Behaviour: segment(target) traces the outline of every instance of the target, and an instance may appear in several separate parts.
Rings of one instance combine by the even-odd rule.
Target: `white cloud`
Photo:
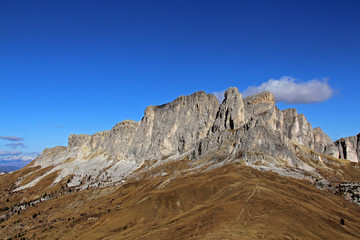
[[[40,154],[36,152],[30,153],[21,154],[23,153],[19,151],[0,151],[0,161],[24,161],[33,160]]]
[[[24,138],[15,136],[0,136],[0,139],[12,141],[24,141]]]
[[[222,90],[224,91],[217,92],[213,92],[213,95],[215,95],[221,104],[224,99],[224,94],[226,90]]]
[[[17,142],[13,143],[9,143],[4,146],[12,147],[10,148],[14,149],[17,149],[18,147],[25,148],[27,147],[24,143],[20,142]]]
[[[277,102],[294,103],[301,103],[305,104],[310,103],[315,103],[322,102],[332,97],[334,91],[328,84],[327,80],[319,80],[315,79],[305,82],[301,82],[293,78],[294,77],[284,76],[278,80],[274,79],[270,79],[269,81],[263,83],[259,86],[252,86],[247,88],[243,93],[243,97],[249,96],[263,91],[267,91],[272,92],[275,96]]]

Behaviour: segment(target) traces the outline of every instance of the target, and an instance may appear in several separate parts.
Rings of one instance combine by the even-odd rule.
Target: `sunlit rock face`
[[[314,148],[314,139],[313,130],[311,125],[307,120],[303,114],[298,114],[296,109],[286,109],[288,110],[283,110],[284,122],[284,134],[290,138],[292,140],[302,145],[304,145],[310,148]]]
[[[233,87],[228,89],[225,93],[225,97],[223,103],[221,104],[214,123],[212,127],[212,132],[217,132],[222,131],[226,129],[237,129],[244,125],[245,120],[244,111],[244,104],[241,95],[236,87]]]
[[[360,132],[358,135],[339,139],[340,140],[335,141],[335,143],[339,150],[339,158],[347,159],[354,162],[359,162],[360,158]]]
[[[188,96],[180,96],[173,101],[163,105],[146,107],[144,116],[141,121],[137,122],[130,120],[123,121],[114,126],[111,130],[99,132],[92,135],[70,135],[67,148],[59,146],[51,149],[46,149],[34,162],[34,166],[47,167],[52,167],[45,175],[56,171],[60,172],[55,183],[69,175],[73,176],[69,185],[77,186],[101,183],[105,185],[120,181],[139,167],[147,160],[161,161],[186,157],[192,161],[207,159],[206,161],[231,161],[240,159],[250,165],[274,166],[298,168],[307,171],[313,171],[312,167],[305,163],[298,157],[300,149],[298,145],[303,146],[316,152],[357,162],[360,158],[360,152],[359,135],[338,140],[334,143],[320,128],[313,129],[303,114],[298,114],[296,109],[279,110],[275,105],[276,100],[273,94],[269,92],[263,92],[244,98],[235,86],[225,91],[225,97],[221,105],[215,96],[201,91]],[[25,188],[36,184],[37,179],[21,188]]]
[[[324,133],[320,127],[316,127],[318,128],[313,129],[314,141],[314,150],[320,153],[325,153],[323,154],[329,155],[333,157],[339,157],[339,150],[337,146],[336,145],[326,133]]]
[[[214,121],[219,108],[219,102],[215,96],[204,92],[197,92],[189,96],[181,96],[170,103],[159,106],[150,106],[146,108],[144,117],[140,123],[139,127],[136,132],[132,143],[127,154],[133,158],[138,162],[149,159],[160,158],[169,156],[182,154],[193,149],[198,141],[206,137]]]

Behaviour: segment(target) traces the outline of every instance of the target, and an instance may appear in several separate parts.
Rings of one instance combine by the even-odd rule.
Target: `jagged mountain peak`
[[[254,95],[249,96],[243,99],[246,104],[251,104],[266,103],[270,104],[275,105],[275,97],[271,92],[267,91],[263,91],[263,92],[258,93]]]
[[[335,143],[319,128],[314,129],[303,114],[298,114],[296,109],[279,110],[275,104],[275,98],[273,94],[267,91],[243,98],[237,87],[231,87],[225,91],[225,97],[221,105],[214,95],[199,91],[187,96],[181,96],[169,103],[157,106],[148,106],[141,121],[125,120],[115,125],[111,130],[99,132],[92,135],[81,134],[69,136],[69,142],[67,147],[56,147],[52,149],[47,149],[33,162],[33,166],[52,167],[47,173],[59,172],[54,184],[69,175],[73,176],[70,185],[82,188],[91,184],[103,184],[104,186],[120,182],[147,160],[156,161],[167,159],[178,159],[186,157],[195,161],[206,158],[221,159],[232,161],[241,159],[251,166],[255,164],[280,168],[293,167],[314,173],[315,169],[298,157],[292,144],[298,144],[322,154],[327,154],[333,157],[353,156],[338,150],[345,144]],[[19,181],[19,190],[33,186],[42,177],[46,174],[23,186]],[[93,179],[85,180],[90,174]],[[260,160],[258,153],[264,155]],[[351,161],[359,161],[354,157]]]

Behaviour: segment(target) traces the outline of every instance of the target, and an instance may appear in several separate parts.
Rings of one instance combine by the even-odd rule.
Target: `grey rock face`
[[[139,122],[128,120],[119,123],[110,130],[96,133],[91,135],[82,134],[78,135],[73,134],[69,136],[68,146],[67,151],[81,153],[81,158],[87,157],[95,152],[104,153],[112,160],[118,161],[125,160],[131,160],[139,163],[147,159],[160,158],[172,155],[181,154],[194,148],[197,142],[205,137],[212,126],[219,108],[219,103],[215,96],[200,91],[189,96],[181,96],[172,102],[159,106],[150,106],[146,108],[144,118]]]
[[[360,132],[358,135],[339,139],[340,140],[335,141],[335,143],[339,150],[339,158],[346,159],[347,159],[354,162],[359,162],[360,160]]]
[[[74,134],[71,134],[68,139],[68,147],[71,148],[79,147],[85,144],[90,140],[91,136],[86,134],[82,134],[78,135]]]
[[[275,106],[275,98],[273,94],[269,92],[265,91],[266,92],[262,92],[255,95],[244,98],[244,102],[245,114],[246,122],[250,121],[254,116],[258,116],[267,111],[271,108]]]
[[[159,106],[150,106],[146,108],[143,119],[139,122],[128,120],[119,123],[110,130],[96,133],[92,135],[81,134],[69,136],[68,147],[56,147],[52,149],[45,149],[33,165],[42,167],[55,166],[52,171],[61,171],[56,182],[69,175],[74,175],[70,185],[75,186],[81,183],[90,184],[94,181],[104,182],[119,181],[127,174],[131,173],[146,160],[162,160],[169,157],[188,156],[194,161],[201,159],[207,159],[211,161],[218,161],[240,159],[250,164],[266,166],[276,166],[297,168],[312,172],[312,168],[297,157],[297,152],[301,147],[296,148],[297,144],[303,145],[316,151],[336,157],[346,158],[352,161],[360,161],[360,135],[339,140],[335,143],[319,128],[313,129],[303,114],[298,114],[295,108],[281,111],[275,106],[275,96],[269,92],[263,92],[243,99],[237,88],[233,87],[228,89],[225,93],[225,98],[221,106],[215,95],[198,92],[188,96],[180,96],[172,102]],[[86,182],[90,175],[93,178]],[[35,184],[38,179],[28,185]]]
[[[252,96],[246,97],[244,100],[245,113],[246,123],[254,119],[261,118],[266,125],[270,129],[278,132],[283,135],[284,127],[283,114],[275,105],[275,98],[273,94],[269,92],[265,91]]]
[[[135,134],[140,124],[141,123],[130,120],[126,120],[117,124],[111,129],[107,135],[106,140],[104,143],[104,148],[106,148],[108,154],[113,160],[118,161],[126,159],[126,155],[129,149],[132,144]]]
[[[199,143],[192,157],[193,160],[200,159],[209,159],[209,161],[219,162],[220,161],[236,159],[242,159],[246,162],[252,165],[289,167],[294,167],[309,170],[311,167],[299,160],[289,146],[288,138],[283,137],[280,132],[269,129],[268,125],[261,117],[250,121],[240,128],[235,130],[227,130],[215,133],[210,135]]]
[[[333,157],[337,157],[339,156],[339,152],[338,148],[333,142],[329,136],[325,133],[324,133],[320,127],[313,129],[314,141],[314,150],[320,153],[323,153],[329,155]]]
[[[220,106],[216,119],[212,127],[212,132],[216,132],[221,131],[227,129],[237,129],[244,125],[245,118],[244,115],[244,106],[243,101],[241,95],[236,87],[233,87],[228,89],[225,93],[225,98],[223,102]]]
[[[219,106],[219,102],[215,96],[204,92],[197,92],[189,96],[181,96],[172,102],[161,106],[150,106],[145,110],[145,114],[136,133],[132,144],[127,154],[130,155],[138,162],[149,159],[166,157],[172,155],[178,155],[188,151],[194,148],[197,142],[206,137],[207,134],[214,122]]]
[[[55,159],[68,149],[67,148],[62,146],[55,146],[57,147],[50,148],[46,148],[41,154],[41,155],[36,158],[36,162],[34,163],[41,165],[50,164],[56,161],[55,160]]]
[[[242,158],[246,161],[252,164],[272,164],[286,166],[310,168],[302,163],[289,148],[289,138],[283,134],[284,130],[284,126],[283,113],[275,107],[275,96],[269,92],[263,92],[243,99],[245,116],[243,124],[240,128],[217,128],[217,130],[221,129],[223,131],[214,131],[204,139],[198,143],[196,150],[193,154],[192,159],[211,158],[217,161],[225,156],[228,159],[237,159]],[[221,109],[227,109],[226,103],[225,99],[218,112],[226,112]],[[225,119],[220,117],[225,115],[218,114],[218,118]],[[215,123],[222,122],[216,119]]]
[[[314,139],[313,130],[311,124],[307,120],[303,114],[298,114],[296,109],[287,109],[282,111],[284,120],[284,134],[290,138],[292,140],[302,145],[304,145],[308,147],[313,149],[314,147]]]
[[[216,97],[210,94],[203,92],[198,92],[188,96],[181,96],[170,103],[159,106],[149,106],[145,111],[145,115],[140,122],[128,120],[119,123],[110,130],[96,133],[92,135],[81,134],[77,135],[73,134],[69,136],[68,147],[57,147],[53,149],[47,149],[39,156],[35,162],[35,166],[40,166],[44,167],[51,166],[55,167],[52,171],[60,170],[61,172],[55,181],[59,181],[70,174],[75,175],[72,179],[70,185],[75,186],[79,184],[90,184],[94,181],[105,182],[120,181],[125,175],[130,173],[142,164],[143,160],[158,159],[162,159],[171,156],[176,156],[185,153],[194,149],[196,144],[202,139],[206,137],[215,120],[216,114],[219,109],[219,103]],[[24,187],[28,187],[37,182],[35,181]]]

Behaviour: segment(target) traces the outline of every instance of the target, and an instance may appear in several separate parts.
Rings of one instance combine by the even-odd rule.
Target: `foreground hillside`
[[[276,173],[259,171],[252,168],[233,163],[214,169],[191,174],[166,174],[166,171],[173,172],[180,171],[186,164],[186,160],[165,164],[161,168],[164,174],[149,178],[143,174],[144,178],[134,179],[120,186],[90,189],[71,193],[39,203],[20,212],[1,224],[0,238],[5,239],[17,236],[28,239],[360,239],[360,206],[350,202],[325,190],[320,190],[306,181],[280,176]],[[9,204],[19,201],[14,193]],[[31,197],[23,194],[22,198]],[[342,218],[346,225],[341,225]]]

